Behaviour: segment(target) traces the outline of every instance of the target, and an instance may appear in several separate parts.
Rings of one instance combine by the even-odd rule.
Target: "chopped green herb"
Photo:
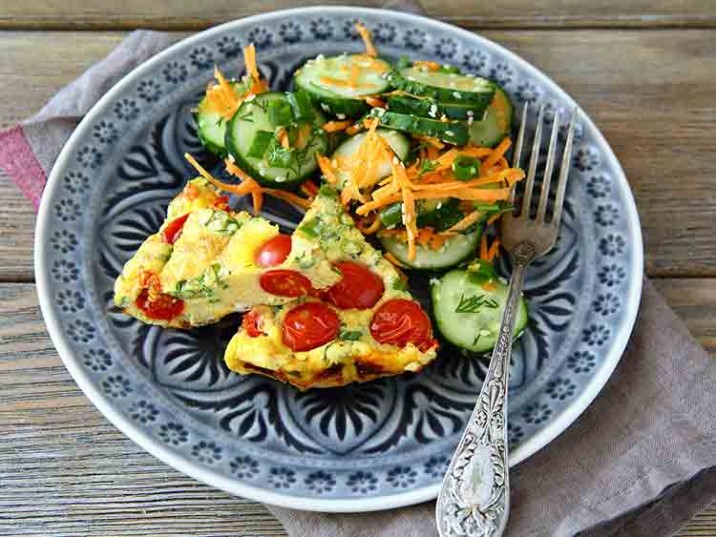
[[[498,303],[493,299],[488,298],[484,295],[475,295],[467,297],[463,292],[458,305],[455,310],[455,313],[475,313],[480,310],[483,306],[492,309],[498,308]]]
[[[424,174],[430,172],[434,171],[437,167],[437,162],[427,159],[423,159],[420,163],[420,167],[418,171],[419,172],[419,176]]]
[[[316,238],[320,236],[324,227],[323,222],[319,218],[315,218],[303,223],[297,230],[299,232],[311,238]]]
[[[338,339],[345,341],[356,341],[360,339],[363,333],[359,330],[346,330],[339,333]]]

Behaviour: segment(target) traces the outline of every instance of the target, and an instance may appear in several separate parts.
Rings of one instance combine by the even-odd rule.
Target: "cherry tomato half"
[[[186,221],[191,213],[186,214],[178,217],[169,222],[163,231],[163,238],[166,243],[170,244],[174,244],[179,237]]]
[[[268,271],[262,274],[259,281],[261,288],[267,292],[279,296],[294,298],[315,294],[315,292],[309,279],[298,272],[290,270],[279,269]]]
[[[255,310],[251,310],[244,314],[242,321],[242,327],[245,331],[249,337],[257,337],[264,334],[261,328],[262,324],[262,319],[259,313]]]
[[[287,258],[291,251],[292,244],[290,235],[279,234],[264,243],[256,252],[255,257],[256,264],[262,267],[272,267],[280,264]]]
[[[403,347],[410,343],[416,345],[421,351],[425,351],[436,345],[436,341],[433,339],[431,323],[427,315],[416,301],[404,299],[396,299],[388,301],[381,305],[375,313],[370,326],[371,333],[375,340],[381,343],[395,345]]]
[[[159,320],[170,320],[180,315],[184,309],[184,301],[163,293],[152,293],[147,289],[143,289],[135,302],[138,308],[149,318]]]
[[[292,309],[286,313],[283,324],[282,337],[284,344],[294,351],[308,351],[332,341],[338,334],[340,326],[340,319],[336,312],[326,305],[318,302],[307,302]]]
[[[343,261],[334,264],[342,274],[342,279],[327,291],[325,297],[328,302],[341,309],[370,309],[380,300],[384,292],[384,284],[381,278],[364,265],[350,261]]]

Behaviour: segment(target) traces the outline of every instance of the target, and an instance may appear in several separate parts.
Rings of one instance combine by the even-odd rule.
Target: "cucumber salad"
[[[403,58],[395,63],[381,57],[374,47],[368,29],[358,23],[357,28],[365,44],[365,52],[310,58],[293,73],[293,92],[272,91],[258,70],[254,45],[244,49],[245,77],[229,80],[218,70],[194,112],[199,138],[208,151],[224,161],[228,173],[239,180],[229,185],[212,177],[192,157],[188,157],[202,175],[224,191],[252,196],[254,211],[260,211],[265,194],[306,209],[323,182],[333,186],[361,231],[384,252],[385,258],[404,271],[426,271],[430,273],[432,309],[436,325],[446,341],[468,352],[486,353],[495,345],[507,293],[506,282],[496,275],[493,264],[499,253],[500,244],[495,225],[503,213],[512,209],[509,201],[514,184],[524,178],[523,170],[511,167],[505,156],[510,147],[513,107],[508,96],[497,83],[433,61]],[[518,336],[528,323],[526,303],[522,299],[514,333]]]

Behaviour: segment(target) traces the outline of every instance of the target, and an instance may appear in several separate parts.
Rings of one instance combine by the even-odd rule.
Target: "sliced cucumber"
[[[320,56],[306,62],[294,75],[294,82],[297,87],[307,92],[315,103],[324,111],[337,116],[355,117],[366,112],[370,107],[364,102],[363,97],[378,94],[390,87],[385,75],[390,71],[390,66],[387,62],[363,54],[343,55],[328,57]]]
[[[415,258],[410,261],[408,257],[408,245],[404,239],[393,234],[379,234],[379,239],[384,249],[391,254],[402,264],[409,268],[424,270],[443,270],[458,265],[474,256],[481,236],[481,228],[470,233],[456,235],[447,239],[444,245],[438,249],[432,249],[417,245]]]
[[[487,107],[492,100],[495,91],[493,83],[485,79],[479,77],[441,70],[433,70],[421,65],[414,65],[391,71],[389,78],[392,85],[412,95],[431,98],[437,101],[444,102],[470,103],[483,108]]]
[[[472,352],[483,353],[492,349],[497,341],[502,315],[507,298],[508,287],[501,279],[479,277],[467,270],[452,270],[432,285],[432,295],[433,311],[438,328],[446,340],[459,347]],[[520,298],[513,335],[517,337],[522,333],[528,321],[528,312],[525,300]]]
[[[482,120],[488,103],[471,104],[465,103],[440,102],[429,98],[421,98],[405,95],[394,95],[387,98],[388,109],[393,112],[415,115],[422,117],[437,119],[443,116],[451,119]]]
[[[325,153],[328,143],[326,133],[319,127],[320,121],[289,127],[274,124],[271,119],[285,121],[284,111],[292,108],[289,94],[277,92],[262,93],[251,100],[243,103],[228,125],[226,135],[226,146],[229,152],[236,160],[239,166],[248,173],[258,182],[266,186],[278,188],[291,188],[316,171],[318,166],[315,157],[316,152]],[[261,151],[257,151],[256,141],[257,137],[263,137],[263,132],[276,133],[279,127],[290,128],[305,128],[309,132],[302,147],[286,150],[281,156],[275,151],[267,151],[260,157]],[[280,167],[274,164],[281,160],[285,161]],[[268,162],[274,162],[273,166]]]
[[[474,145],[493,147],[499,143],[505,136],[509,135],[511,127],[514,110],[512,103],[506,93],[501,88],[496,87],[495,95],[482,120],[473,122],[470,127],[469,132],[470,140]]]
[[[370,113],[371,117],[378,118],[381,125],[387,128],[407,132],[418,135],[436,138],[447,143],[458,145],[462,145],[466,144],[469,138],[468,127],[465,122],[449,121],[445,122],[406,114],[401,114],[393,112],[389,112],[382,108],[373,108]]]
[[[211,108],[205,96],[199,103],[194,114],[197,125],[197,133],[201,142],[209,151],[222,158],[226,157],[225,136],[227,125],[229,121],[219,112]],[[245,88],[244,84],[240,82],[231,82],[232,86],[237,93],[242,94]]]
[[[376,133],[380,135],[389,145],[397,157],[401,160],[405,160],[409,152],[410,146],[410,141],[406,136],[397,131],[384,129],[377,129]],[[338,146],[333,154],[333,158],[337,158],[348,160],[357,152],[366,136],[367,132],[361,132],[347,139]],[[374,179],[376,182],[391,174],[391,157],[387,157],[380,165],[377,175]],[[349,172],[340,170],[335,173],[338,180],[338,188],[341,189],[346,180]]]

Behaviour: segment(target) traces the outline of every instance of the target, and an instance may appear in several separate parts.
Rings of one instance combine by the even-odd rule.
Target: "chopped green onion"
[[[293,109],[293,112],[296,122],[312,122],[316,116],[316,112],[307,93],[303,90],[299,90],[294,93],[289,93],[288,97],[290,104]]]
[[[292,106],[288,100],[273,100],[268,102],[268,106],[267,110],[269,122],[274,126],[279,127],[289,125],[294,119]]]
[[[393,204],[386,207],[379,212],[379,217],[384,227],[389,228],[396,226],[402,222],[402,202],[397,202]]]
[[[452,166],[452,170],[455,176],[458,180],[465,181],[475,178],[479,175],[480,161],[474,157],[466,155],[458,155],[454,160]]]
[[[263,158],[272,142],[275,137],[273,132],[266,131],[257,131],[251,146],[247,154],[248,157],[255,158]]]

